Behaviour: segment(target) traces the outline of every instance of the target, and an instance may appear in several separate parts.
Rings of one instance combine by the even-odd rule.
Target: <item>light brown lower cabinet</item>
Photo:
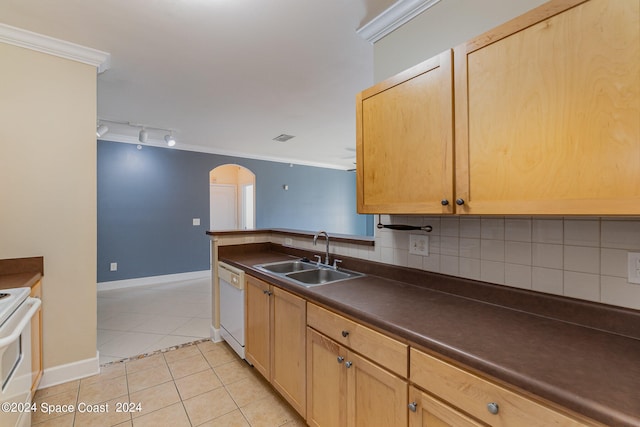
[[[251,276],[246,276],[246,320],[246,331],[245,356],[247,361],[270,382],[275,389],[304,417],[306,410],[306,343],[305,339],[306,317],[306,300]]]
[[[410,386],[409,391],[409,406],[410,410],[409,415],[409,427],[483,427],[487,425],[469,417],[455,408],[437,399],[414,386]]]
[[[482,377],[427,353],[411,348],[410,353],[410,381],[428,392],[419,394],[420,390],[412,388],[412,404],[416,403],[416,413],[411,416],[411,427],[433,425],[424,422],[425,416],[435,419],[435,426],[486,426],[544,427],[555,426],[573,427],[584,426],[602,426],[577,414],[570,414],[524,394]],[[433,399],[430,395],[438,398]]]
[[[311,328],[307,328],[307,423],[311,426],[343,426],[382,427],[407,425],[407,382],[403,379],[336,342]]]

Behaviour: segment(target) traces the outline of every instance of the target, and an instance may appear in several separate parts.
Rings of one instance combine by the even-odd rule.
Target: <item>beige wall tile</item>
[[[569,297],[582,299],[592,301],[600,301],[600,276],[595,274],[582,273],[580,272],[564,271],[564,295]]]
[[[640,310],[640,284],[629,284],[625,278],[602,276],[601,283],[602,302],[605,303]]]
[[[534,266],[532,269],[532,289],[537,291],[559,295],[563,295],[564,291],[563,285],[564,281],[564,277],[563,270],[539,267]]]

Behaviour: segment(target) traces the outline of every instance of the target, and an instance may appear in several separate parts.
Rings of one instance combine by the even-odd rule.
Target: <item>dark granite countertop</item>
[[[291,254],[274,250],[272,245],[265,251],[265,246],[246,245],[245,249],[238,247],[230,250],[220,247],[219,259],[242,269],[249,273],[313,301],[335,309],[395,336],[415,347],[433,351],[488,375],[611,426],[640,426],[640,312],[610,307],[611,312],[621,312],[631,334],[595,328],[594,320],[587,326],[528,312],[520,306],[516,309],[495,303],[488,299],[483,301],[442,291],[421,283],[400,281],[370,274],[364,277],[317,287],[304,288],[254,269],[252,265],[290,258]],[[428,281],[457,281],[452,277],[423,272]],[[572,311],[575,304],[581,310],[582,302],[558,301]],[[501,288],[499,292],[513,292],[503,287],[477,282],[479,286]],[[356,270],[345,259],[344,267]],[[608,308],[594,307],[594,313]]]
[[[7,289],[23,287],[31,287],[37,283],[43,276],[43,257],[31,257],[29,258],[24,258],[4,259],[0,260],[0,289]]]

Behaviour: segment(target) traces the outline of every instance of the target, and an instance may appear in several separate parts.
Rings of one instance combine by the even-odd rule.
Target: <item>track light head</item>
[[[108,126],[102,124],[98,126],[97,129],[96,133],[97,137],[101,137],[105,135],[108,131],[109,130]]]
[[[172,134],[169,134],[164,136],[164,138],[168,146],[171,147],[175,146],[176,142],[176,141]]]
[[[146,143],[148,139],[148,132],[143,128],[142,128],[139,133],[139,142]]]

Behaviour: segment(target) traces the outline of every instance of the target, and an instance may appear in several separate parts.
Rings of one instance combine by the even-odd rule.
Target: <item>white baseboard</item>
[[[217,329],[213,327],[213,324],[211,327],[211,337],[212,341],[217,343],[223,341],[223,339],[220,332],[220,329]]]
[[[97,288],[98,292],[103,291],[153,285],[163,283],[168,283],[189,280],[208,278],[211,277],[211,270],[203,270],[201,271],[196,271],[183,273],[145,277],[139,278],[105,282],[101,282],[97,284]]]
[[[98,354],[96,351],[96,357],[78,361],[45,369],[42,376],[38,389],[41,389],[68,382],[98,374],[100,373],[100,367]]]

